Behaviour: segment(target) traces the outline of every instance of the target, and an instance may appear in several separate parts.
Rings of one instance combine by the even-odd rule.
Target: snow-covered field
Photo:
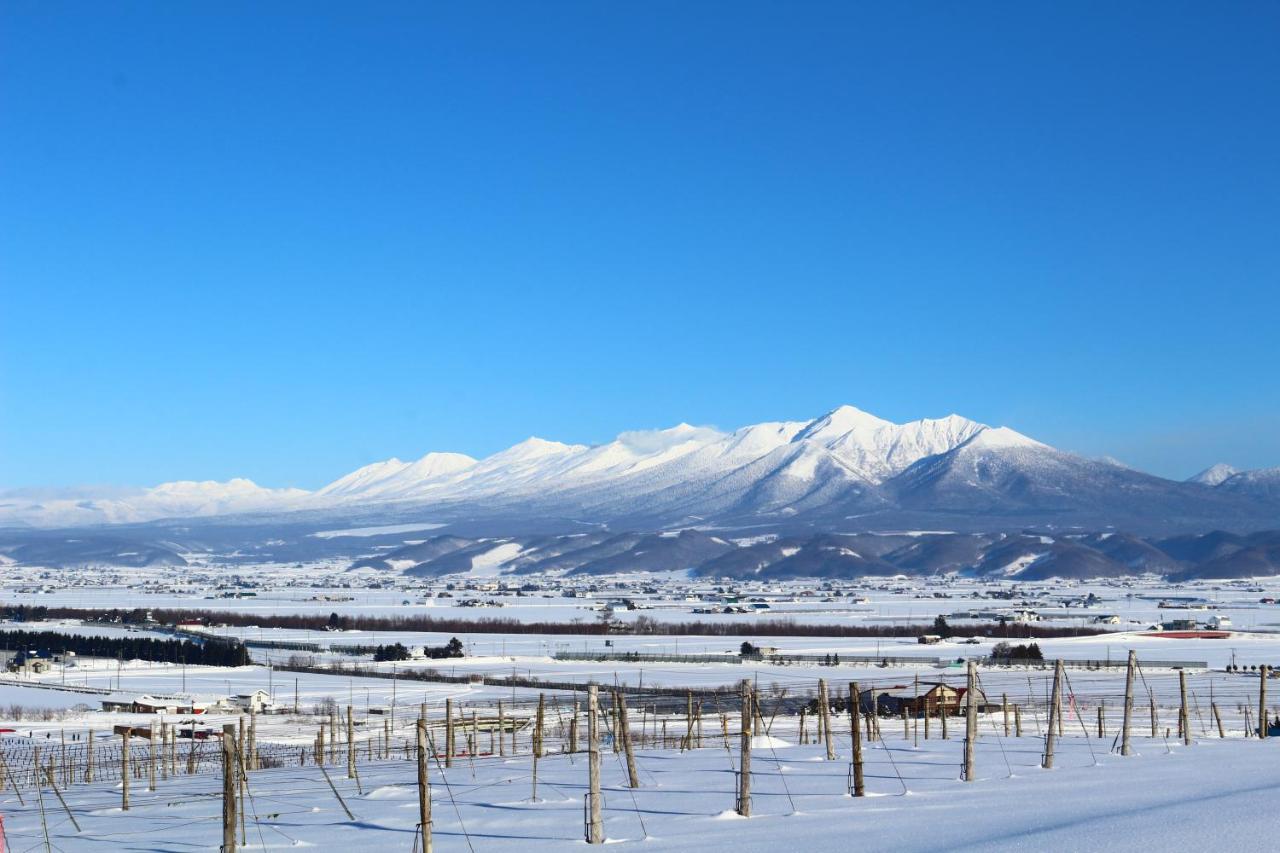
[[[1134,756],[1122,759],[1094,741],[1064,739],[1053,771],[1039,770],[1040,740],[985,736],[978,742],[975,782],[960,780],[960,740],[922,742],[918,748],[892,735],[866,750],[867,797],[847,796],[848,728],[835,761],[825,761],[819,747],[782,744],[754,749],[752,817],[746,820],[733,813],[737,750],[710,747],[684,752],[639,751],[640,789],[630,790],[621,758],[606,750],[603,756],[604,828],[609,842],[646,850],[693,851],[871,850],[1263,850],[1275,835],[1265,818],[1280,789],[1274,771],[1280,740],[1203,740],[1190,747],[1143,740]],[[533,795],[533,768],[530,758],[486,758],[430,767],[435,849],[443,851],[564,850],[581,844],[588,761],[581,755],[547,757],[537,766],[537,799]],[[414,763],[395,760],[363,765],[358,785],[337,766],[328,771],[354,817],[349,819],[317,767],[283,768],[249,774],[244,849],[413,850],[418,813]],[[154,794],[135,779],[130,812],[121,812],[119,785],[73,786],[65,792],[66,804],[82,829],[77,833],[50,789],[21,805],[10,790],[0,796],[10,850],[42,849],[41,808],[45,811],[53,850],[195,851],[217,849],[221,839],[219,778],[216,774],[165,779]]]
[[[734,702],[707,707],[708,748],[681,751],[661,734],[683,732],[683,713],[635,699],[642,788],[631,791],[616,754],[605,749],[605,825],[610,841],[663,850],[836,850],[855,844],[877,849],[1184,849],[1266,847],[1254,816],[1279,792],[1268,771],[1280,741],[1245,738],[1256,723],[1260,680],[1251,667],[1280,664],[1279,609],[1261,600],[1280,595],[1276,580],[1173,587],[1152,580],[1017,588],[950,579],[743,586],[739,598],[763,598],[770,606],[758,613],[692,613],[724,589],[680,576],[591,580],[590,597],[568,597],[553,583],[519,596],[481,577],[423,580],[275,565],[256,573],[222,567],[122,571],[92,583],[91,572],[44,572],[0,566],[4,605],[208,609],[254,614],[427,615],[591,624],[607,603],[630,599],[639,609],[609,608],[613,620],[709,621],[731,626],[726,636],[459,632],[464,658],[377,663],[340,647],[384,645],[442,646],[454,632],[278,629],[255,625],[204,629],[250,642],[255,665],[230,669],[84,657],[42,673],[0,675],[0,726],[15,775],[29,780],[34,745],[58,755],[64,739],[79,748],[91,732],[104,750],[115,748],[114,725],[150,726],[155,715],[103,712],[101,702],[174,695],[206,703],[263,689],[284,712],[256,717],[258,743],[289,756],[311,749],[328,707],[353,708],[356,746],[371,751],[384,737],[398,760],[360,760],[360,784],[346,778],[342,762],[328,770],[356,818],[349,820],[313,763],[252,772],[245,849],[411,850],[417,809],[414,765],[404,759],[420,706],[438,721],[448,699],[459,714],[493,715],[498,702],[521,724],[521,753],[495,758],[479,740],[479,754],[431,771],[437,850],[561,849],[581,841],[586,757],[565,755],[565,719],[589,682],[634,688],[725,689],[749,679],[761,689],[770,732],[754,752],[755,796],[751,820],[732,814],[736,737],[720,743],[719,711],[736,714]],[[1063,685],[1067,722],[1055,771],[1041,771],[1051,669],[982,665],[978,676],[989,703],[1016,706],[1024,732],[1005,737],[1000,708],[981,714],[977,781],[960,781],[963,721],[953,717],[948,740],[886,718],[883,741],[867,747],[868,797],[847,797],[848,716],[834,726],[840,759],[829,763],[812,744],[813,716],[802,739],[798,709],[816,694],[819,677],[840,697],[850,681],[878,689],[966,683],[962,660],[987,658],[995,639],[922,645],[911,638],[771,636],[759,631],[763,619],[839,625],[927,624],[940,614],[954,624],[1034,608],[1044,626],[1097,627],[1097,615],[1118,616],[1109,633],[1038,640],[1047,659],[1123,662],[1132,648],[1144,664],[1136,686],[1135,757],[1123,759],[1112,752],[1123,709],[1124,669],[1072,666]],[[220,843],[218,775],[211,764],[196,775],[165,779],[154,794],[135,778],[130,812],[119,811],[119,782],[62,785],[62,794],[83,831],[76,833],[51,788],[0,792],[0,809],[12,849],[42,849],[41,795],[54,849],[207,850]],[[789,654],[831,655],[830,665],[742,660],[625,660],[627,654],[675,656],[735,654],[744,641]],[[1160,638],[1145,629],[1163,619],[1225,617],[1235,626],[1225,639]],[[549,756],[538,763],[538,799],[533,801],[528,734],[539,694],[556,725]],[[0,626],[113,636],[169,636],[141,628],[53,620]],[[235,711],[216,710],[200,717],[166,716],[165,723],[216,727],[241,720]],[[1184,747],[1176,734],[1181,674],[1186,677],[1193,746]],[[499,683],[512,675],[579,686],[572,692]],[[302,660],[364,671],[289,671]],[[315,653],[270,647],[271,641],[313,644]],[[462,599],[503,604],[499,607],[462,607]],[[609,656],[598,660],[566,659],[568,653]],[[1148,717],[1153,704],[1158,718],[1155,738]],[[858,657],[893,658],[880,666]]]

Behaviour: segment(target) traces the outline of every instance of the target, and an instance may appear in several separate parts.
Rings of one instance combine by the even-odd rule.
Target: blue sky
[[[1280,338],[1275,331],[1280,243],[1280,7],[1273,3],[916,3],[62,4],[11,2],[0,8],[0,485],[127,483],[247,476],[263,484],[313,487],[368,461],[444,449],[486,455],[530,435],[598,443],[627,428],[807,418],[846,402],[898,421],[955,412],[1178,478],[1220,460],[1244,467],[1280,465]]]

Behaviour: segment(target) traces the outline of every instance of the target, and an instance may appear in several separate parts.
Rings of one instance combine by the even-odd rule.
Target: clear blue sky
[[[12,3],[0,6],[0,487],[248,476],[263,484],[313,487],[365,462],[441,449],[486,455],[529,435],[596,443],[629,428],[807,418],[846,402],[895,420],[959,412],[1070,449],[1181,477],[1218,460],[1249,467],[1280,465],[1280,49],[1280,6],[1272,2],[1208,3],[392,3]]]

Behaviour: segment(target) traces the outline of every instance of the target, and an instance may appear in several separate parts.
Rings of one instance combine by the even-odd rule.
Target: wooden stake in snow
[[[1122,729],[1121,756],[1131,756],[1131,729],[1134,701],[1134,691],[1137,662],[1135,650],[1130,650],[1128,657],[1123,714]]]
[[[601,760],[599,740],[599,719],[598,686],[593,684],[588,686],[588,735],[589,759],[588,763],[589,775],[588,812],[586,831],[586,841],[591,844],[599,844],[604,842],[601,795]]]
[[[93,783],[94,779],[94,761],[95,757],[94,734],[91,729],[87,736],[87,761],[85,779],[85,783]]]
[[[355,768],[355,755],[354,732],[353,710],[351,705],[348,705],[346,711],[347,769],[347,778],[355,778],[356,773]]]
[[[224,724],[222,742],[221,746],[223,778],[222,807],[222,822],[223,836],[221,853],[235,853],[237,844],[236,835],[237,812],[236,795],[236,769],[237,763],[235,755],[235,726],[231,724]]]
[[[1019,705],[1013,705],[1015,728],[1015,736],[1019,738],[1023,737],[1023,730],[1020,709]]]
[[[970,782],[975,779],[975,744],[977,733],[977,704],[975,698],[977,691],[977,685],[976,662],[969,660],[967,666],[966,709],[966,732],[964,750],[964,780]]]
[[[618,704],[620,729],[628,772],[629,786],[634,789],[639,787],[638,774],[629,727],[627,708],[624,694],[620,690],[616,694],[615,700]]]
[[[859,718],[861,710],[860,705],[860,693],[857,681],[849,682],[849,699],[851,718],[851,741],[853,784],[852,795],[856,797],[865,796],[863,756]]]
[[[1222,720],[1217,706],[1216,703],[1211,703],[1211,708],[1219,733],[1220,738],[1225,738],[1225,732]]]
[[[1002,693],[1003,734],[1007,738],[1010,734],[1010,710],[1007,693]]]
[[[430,788],[428,778],[426,724],[425,719],[419,719],[416,726],[417,748],[417,777],[422,853],[432,853],[432,826]]]
[[[741,717],[742,723],[740,747],[739,780],[738,799],[736,810],[739,815],[749,818],[751,811],[751,771],[752,721],[754,716],[752,691],[750,682],[744,679],[741,688]]]
[[[826,756],[826,760],[832,760],[836,758],[830,723],[830,705],[827,687],[825,679],[819,679],[819,709],[823,727]]]
[[[154,726],[149,730],[148,747],[148,789],[153,793],[156,789],[156,763],[157,763],[155,739],[157,734]]]
[[[1265,739],[1268,735],[1268,714],[1266,708],[1266,697],[1267,691],[1266,686],[1270,668],[1269,666],[1264,664],[1259,667],[1260,677],[1258,714],[1258,726],[1259,738]]]
[[[1060,694],[1063,671],[1063,662],[1059,659],[1055,663],[1049,712],[1050,716],[1042,764],[1043,769],[1053,769],[1055,743],[1059,727],[1061,713]]]
[[[129,791],[129,781],[130,770],[129,766],[130,740],[131,729],[125,727],[121,733],[122,738],[121,767],[122,791],[122,810],[126,811],[130,810]]]
[[[1179,721],[1184,745],[1191,745],[1192,742],[1187,699],[1186,678],[1185,670],[1179,670],[1179,681],[1181,702],[1179,714]]]
[[[445,768],[451,768],[454,748],[453,702],[451,698],[446,698],[445,705]]]

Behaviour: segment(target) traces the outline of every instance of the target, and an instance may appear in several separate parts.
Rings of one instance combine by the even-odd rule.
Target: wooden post
[[[568,750],[570,754],[575,754],[578,750],[578,736],[579,708],[578,701],[575,697],[573,705],[572,715],[569,722],[569,739]]]
[[[326,756],[325,747],[325,728],[322,723],[318,729],[316,741],[316,761],[317,765],[324,766]]]
[[[1060,701],[1060,694],[1063,670],[1062,660],[1058,659],[1055,664],[1049,712],[1050,715],[1042,764],[1043,769],[1053,769],[1055,744],[1061,712]]]
[[[632,789],[640,787],[638,777],[638,771],[634,755],[633,746],[629,728],[628,712],[624,694],[618,690],[615,699],[618,705],[620,732],[627,765],[629,785]]]
[[[454,749],[453,702],[451,698],[446,698],[445,707],[445,768],[451,768]]]
[[[428,775],[426,725],[425,719],[420,718],[417,722],[416,728],[417,746],[417,775],[422,853],[432,853],[432,825],[430,789]]]
[[[1158,721],[1156,708],[1153,691],[1149,689],[1149,710],[1151,737],[1154,738],[1158,737]]]
[[[85,777],[85,782],[91,784],[94,782],[94,765],[95,757],[94,734],[91,729],[87,736],[87,761]]]
[[[153,724],[149,731],[148,746],[148,789],[153,793],[156,789],[156,763],[157,761],[155,744],[156,736],[156,730]]]
[[[1263,739],[1268,738],[1268,714],[1266,708],[1267,680],[1270,668],[1268,665],[1264,664],[1259,667],[1260,677],[1258,715],[1258,727],[1259,737]]]
[[[1185,670],[1179,670],[1179,676],[1180,694],[1181,702],[1179,716],[1184,745],[1191,745],[1192,742],[1187,700],[1186,677]]]
[[[338,737],[337,718],[337,713],[336,708],[329,713],[329,747],[328,764],[336,764],[337,758]]]
[[[601,795],[601,761],[599,739],[599,719],[598,686],[592,683],[588,688],[588,706],[589,774],[588,813],[586,841],[591,844],[599,844],[604,842]]]
[[[505,757],[506,752],[505,741],[505,717],[503,705],[501,700],[497,701],[498,731],[497,743],[499,756]],[[572,752],[576,751],[576,710],[571,733],[574,741]]]
[[[853,797],[865,797],[863,754],[859,719],[861,712],[859,683],[855,681],[849,683],[849,698],[851,718],[851,745],[853,772]]]
[[[1134,691],[1137,662],[1135,650],[1129,650],[1127,666],[1122,728],[1121,756],[1131,756],[1131,729],[1134,700]]]
[[[742,722],[740,748],[739,780],[738,801],[736,810],[739,815],[749,818],[751,811],[751,761],[753,706],[753,696],[750,682],[744,679],[741,688],[741,718]]]
[[[1002,693],[1003,732],[1005,737],[1009,737],[1010,733],[1010,708],[1008,700],[1007,693]]]
[[[975,760],[975,744],[977,733],[977,705],[975,698],[977,687],[976,662],[969,660],[967,666],[966,709],[966,731],[964,753],[964,780],[970,782],[974,780]]]
[[[1225,737],[1225,732],[1223,724],[1216,702],[1211,703],[1211,708],[1219,733],[1220,739]]]
[[[131,730],[126,727],[122,733],[121,771],[122,787],[122,810],[127,812],[130,808],[129,787],[130,766],[129,768],[130,750],[130,738]]]
[[[1015,736],[1021,738],[1023,734],[1022,720],[1019,705],[1013,705],[1015,728]]]
[[[1096,711],[1097,733],[1098,739],[1103,739],[1105,735],[1104,724],[1104,711],[1105,703],[1100,701]]]
[[[542,758],[545,754],[543,745],[544,735],[545,695],[540,692],[539,697],[535,721],[534,742],[535,757]]]
[[[355,755],[354,732],[353,710],[351,705],[347,705],[346,718],[347,762],[347,778],[355,778],[356,774],[355,767]]]
[[[235,755],[235,726],[227,723],[223,726],[222,749],[223,781],[222,824],[223,836],[221,853],[235,853],[237,844],[236,835],[237,811],[236,796],[236,769],[237,763]]]
[[[941,735],[944,740],[949,739],[948,724],[948,712],[946,696],[942,694],[940,704],[938,705],[941,728]]]
[[[824,739],[826,754],[826,760],[832,760],[836,758],[830,723],[830,705],[826,679],[819,679],[819,692],[820,712],[824,734]]]
[[[251,770],[255,770],[259,769],[259,765],[256,735],[256,721],[257,711],[251,709],[248,739],[248,760],[247,769]]]

